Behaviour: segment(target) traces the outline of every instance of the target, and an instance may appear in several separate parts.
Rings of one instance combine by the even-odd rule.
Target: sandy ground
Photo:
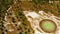
[[[25,15],[30,23],[32,28],[35,30],[35,34],[60,34],[59,31],[60,33],[60,27],[59,29],[60,25],[59,27],[60,23],[59,25],[60,21],[60,20],[57,20],[60,19],[59,17],[57,17],[50,13],[50,15],[48,12],[48,14],[43,11],[39,11],[39,13],[38,13],[31,11],[23,11]],[[49,19],[55,22],[57,26],[57,31],[53,33],[46,33],[42,31],[39,27],[39,22],[44,19]],[[37,28],[40,30],[39,32],[37,29]],[[58,19],[56,19],[56,18],[57,18]]]

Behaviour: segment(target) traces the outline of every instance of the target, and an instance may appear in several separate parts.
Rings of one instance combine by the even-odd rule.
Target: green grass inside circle
[[[52,22],[48,21],[46,21],[45,23],[44,21],[43,27],[47,30],[52,30],[54,28],[54,24]]]

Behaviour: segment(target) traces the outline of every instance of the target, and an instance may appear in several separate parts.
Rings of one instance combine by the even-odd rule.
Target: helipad
[[[57,28],[57,26],[53,21],[46,19],[42,20],[39,24],[40,28],[45,32],[50,33],[55,32]]]

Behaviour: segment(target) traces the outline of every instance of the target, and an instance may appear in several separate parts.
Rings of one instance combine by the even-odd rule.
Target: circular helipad
[[[48,19],[46,19],[42,20],[39,24],[40,28],[45,32],[50,33],[55,32],[57,30],[57,26],[56,23]]]

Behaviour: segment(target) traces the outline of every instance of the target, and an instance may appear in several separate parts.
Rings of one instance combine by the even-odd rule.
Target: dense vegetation
[[[27,19],[23,13],[24,12],[20,10],[22,9],[18,8],[16,10],[16,17],[19,18],[22,23],[19,27],[20,31],[21,30],[20,34],[33,34],[33,32],[28,21],[27,20]],[[23,31],[23,32],[22,33],[22,31]]]
[[[60,4],[59,5],[60,1],[58,0],[56,2],[55,0],[50,0],[50,2],[52,2],[52,3],[49,3],[49,0],[33,0],[32,2],[34,2],[37,6],[36,7],[41,10],[45,11],[45,12],[50,12],[54,14],[55,16],[59,16],[60,15]],[[41,5],[39,7],[37,7],[38,5]],[[40,8],[39,7],[40,7]]]
[[[13,0],[0,0],[0,12],[3,11],[5,11],[13,2]]]
[[[12,6],[13,1],[11,0],[0,0],[0,33],[1,34],[1,32],[3,32],[4,28],[5,28],[3,24],[4,24],[3,20],[4,22],[5,13],[8,11],[6,11],[10,6],[11,4]],[[2,33],[3,34],[5,33]]]

